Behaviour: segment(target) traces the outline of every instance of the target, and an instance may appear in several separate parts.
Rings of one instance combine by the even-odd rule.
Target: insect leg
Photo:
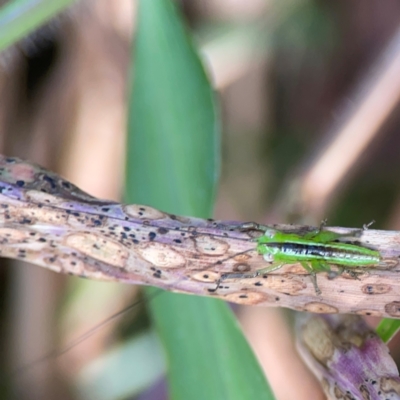
[[[313,263],[309,264],[306,262],[300,262],[304,269],[308,272],[309,272],[312,283],[313,283],[314,289],[317,295],[321,295],[321,291],[318,286],[317,281],[316,274],[315,272]]]
[[[270,265],[269,266],[255,271],[256,272],[250,273],[226,273],[222,275],[221,276],[220,280],[231,279],[239,279],[254,278],[258,276],[272,272],[281,268],[281,267],[285,264],[280,261],[279,262],[275,262]]]
[[[260,269],[256,271],[255,272],[256,275],[254,276],[258,276],[272,272],[281,268],[284,264],[282,261],[278,261],[274,262],[270,265],[267,267]]]
[[[368,230],[370,226],[374,224],[375,222],[375,220],[373,220],[368,223],[369,224],[364,224],[363,226],[363,230]]]
[[[340,234],[330,231],[323,230],[327,223],[327,221],[325,218],[324,220],[322,220],[320,225],[318,229],[315,229],[307,233],[303,236],[304,239],[317,241],[321,243],[327,243],[336,240],[339,236],[340,238]]]
[[[374,224],[375,222],[375,220],[373,220],[368,223],[363,225],[362,229],[356,229],[352,231],[345,234],[340,234],[339,238],[340,237],[358,237],[362,235],[364,231],[368,230],[370,226]]]
[[[215,289],[208,289],[209,292],[216,292],[219,288],[220,287],[222,282],[228,279],[246,279],[253,278],[257,276],[257,271],[253,272],[255,273],[226,273],[222,274],[218,280],[216,281],[216,285]]]
[[[322,231],[318,230],[312,231],[304,235],[304,238],[309,240],[313,240],[319,243],[329,243],[337,240],[343,238],[352,238],[361,236],[364,230],[362,229],[357,229],[344,234],[334,232],[327,230]]]
[[[328,230],[324,230],[327,220],[323,220],[321,223],[319,228],[309,232],[304,235],[304,239],[314,240],[320,243],[327,243],[331,242],[336,241],[341,238],[349,238],[360,237],[364,231],[368,229],[375,221],[373,219],[369,224],[364,224],[362,229],[356,229],[347,233],[342,234],[334,232]]]
[[[350,232],[345,234],[341,234],[340,237],[357,237],[361,236],[363,232],[369,229],[369,227],[375,223],[375,220],[372,220],[368,223],[363,225],[362,229],[356,229]]]
[[[248,279],[255,278],[258,276],[266,274],[276,270],[280,268],[284,265],[282,262],[277,262],[265,268],[256,271],[251,273],[225,273],[220,276],[216,283],[217,285],[215,289],[208,289],[209,292],[213,292],[217,291],[220,286],[222,282],[228,279]]]
[[[240,225],[240,229],[241,231],[254,230],[265,232],[267,230],[271,227],[264,225],[254,222],[247,222]]]
[[[326,261],[322,260],[316,260],[312,262],[312,264],[314,271],[319,272],[330,272],[331,270],[331,269],[329,265]]]

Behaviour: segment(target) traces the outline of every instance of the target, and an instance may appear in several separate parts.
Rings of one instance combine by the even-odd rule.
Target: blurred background
[[[396,182],[400,168],[399,102],[400,94],[400,2],[393,0],[381,1],[343,0],[180,0],[179,5],[197,45],[219,98],[223,132],[221,181],[215,211],[215,218],[266,223],[285,222],[318,225],[321,219],[328,218],[330,225],[359,227],[374,219],[376,229],[400,229],[400,197]],[[0,151],[4,154],[28,159],[60,174],[94,196],[118,201],[122,198],[127,102],[127,73],[135,27],[136,0],[84,0],[77,3],[27,38],[2,53],[0,61]],[[61,355],[56,352],[102,320],[140,297],[140,289],[124,285],[88,281],[59,275],[38,267],[1,259],[0,353],[1,392],[5,399],[10,384],[19,399],[162,399],[167,397],[164,379],[165,363],[143,303],[119,320],[111,323],[80,344]],[[278,399],[309,398],[298,388],[316,385],[296,356],[290,333],[291,312],[274,309],[236,307],[238,316]],[[10,373],[50,353],[54,356],[29,366],[10,377]],[[396,343],[392,343],[392,352],[396,357]],[[292,385],[285,384],[289,376]]]

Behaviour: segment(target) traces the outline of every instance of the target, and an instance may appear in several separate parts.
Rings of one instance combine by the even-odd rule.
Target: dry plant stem
[[[301,199],[291,206],[295,211],[299,209],[302,214],[320,215],[325,216],[327,204],[332,197],[337,195],[338,185],[342,185],[346,178],[350,176],[349,172],[356,166],[360,158],[382,131],[381,129],[384,123],[395,110],[400,100],[400,30],[398,30],[379,59],[371,69],[372,73],[368,74],[358,87],[358,94],[354,95],[354,104],[343,118],[340,126],[328,134],[332,137],[313,162],[302,175],[287,185],[286,193],[297,192],[294,198]],[[289,195],[283,198],[291,198]]]
[[[304,359],[320,381],[328,399],[368,399],[373,400],[400,399],[400,380],[396,364],[390,356],[388,348],[360,317],[347,315],[338,316],[330,315],[320,316],[308,314],[298,315],[297,334],[297,346]]]
[[[326,274],[318,274],[318,284],[322,292],[319,296],[315,293],[310,277],[300,265],[288,265],[271,274],[250,279],[231,279],[224,281],[215,292],[216,284],[221,274],[235,272],[253,272],[265,266],[266,262],[256,251],[251,231],[242,232],[240,223],[174,216],[142,205],[124,205],[92,197],[58,176],[28,162],[0,156],[0,255],[28,261],[55,271],[88,278],[156,286],[171,291],[211,296],[238,303],[251,305],[280,306],[320,313],[355,313],[400,318],[400,283],[396,278],[400,267],[397,261],[400,254],[400,233],[369,230],[362,234],[362,244],[378,249],[385,263],[384,267],[363,270],[357,279],[346,274],[330,280]],[[310,227],[276,226],[282,230],[304,231]],[[329,228],[339,232],[351,231],[343,228]]]

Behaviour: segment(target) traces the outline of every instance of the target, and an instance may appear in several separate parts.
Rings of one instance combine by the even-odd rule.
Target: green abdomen
[[[268,253],[273,254],[274,260],[291,261],[295,262],[304,261],[322,260],[332,264],[351,267],[364,266],[370,266],[378,264],[381,260],[379,252],[359,246],[345,243],[317,244],[307,244],[299,242],[289,242],[261,244],[259,246],[265,246],[264,253]]]

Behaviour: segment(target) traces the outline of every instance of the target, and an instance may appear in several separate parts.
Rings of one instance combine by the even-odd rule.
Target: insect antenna
[[[106,318],[78,337],[60,348],[56,348],[52,350],[40,357],[16,368],[8,377],[13,380],[27,373],[33,368],[52,359],[56,359],[66,353],[92,336],[102,328],[116,319],[122,316],[139,305],[144,304],[156,298],[166,291],[158,288],[158,290],[149,295],[146,295],[119,311]],[[209,267],[213,267],[238,256],[254,251],[254,249],[248,249],[234,254],[224,259],[211,264]],[[216,282],[216,289],[208,289],[209,293],[213,293],[217,291],[223,279],[223,274]]]
[[[33,368],[51,359],[55,359],[69,351],[73,348],[86,340],[93,335],[104,326],[125,314],[139,305],[152,300],[162,294],[165,291],[160,289],[147,296],[145,296],[119,311],[108,317],[69,343],[60,348],[56,348],[45,354],[41,357],[31,361],[17,368],[10,374],[9,378],[14,379],[26,373]]]
[[[238,255],[242,255],[248,253],[252,251],[254,251],[254,249],[249,249],[242,251],[230,256],[223,260],[221,260],[211,265],[218,265],[230,259],[237,257]],[[208,289],[208,292],[213,293],[214,293],[218,290],[220,286],[222,281],[223,281],[226,274],[222,274],[218,280],[216,282],[216,287],[213,289]]]

